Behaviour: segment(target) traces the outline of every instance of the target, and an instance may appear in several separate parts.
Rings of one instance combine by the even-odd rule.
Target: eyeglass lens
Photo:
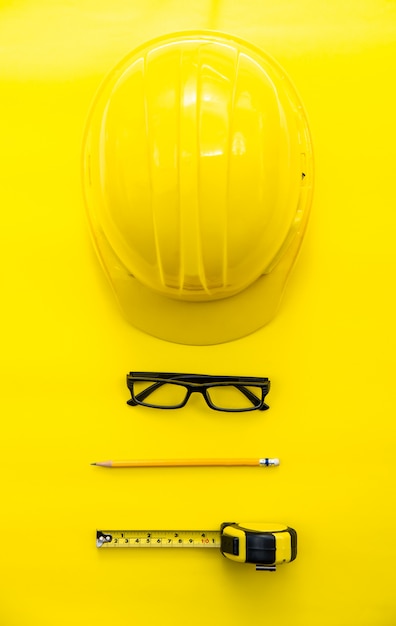
[[[246,410],[258,407],[261,403],[262,395],[262,391],[260,387],[248,386],[220,385],[222,386],[211,386],[206,390],[212,404],[216,407],[221,409]]]
[[[143,404],[166,408],[177,407],[184,402],[187,394],[187,389],[182,385],[167,383],[148,381],[134,381],[134,396],[137,401]]]

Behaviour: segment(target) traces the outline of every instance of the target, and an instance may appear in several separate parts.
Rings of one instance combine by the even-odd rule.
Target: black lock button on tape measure
[[[219,530],[123,530],[97,531],[97,537],[96,544],[98,548],[137,548],[148,547],[167,548],[171,547],[178,548],[219,548],[222,554],[229,559],[237,562],[255,564],[257,570],[275,571],[277,565],[293,561],[297,554],[297,534],[295,530],[285,525],[277,524],[251,523],[223,523]]]

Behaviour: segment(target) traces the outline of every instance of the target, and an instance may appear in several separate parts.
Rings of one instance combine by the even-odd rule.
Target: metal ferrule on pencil
[[[280,462],[278,458],[262,458],[260,459],[259,460],[259,465],[265,467],[275,466],[279,466],[280,464]]]

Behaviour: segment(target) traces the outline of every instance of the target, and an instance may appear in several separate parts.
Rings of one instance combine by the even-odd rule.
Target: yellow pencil
[[[170,460],[166,459],[142,460],[112,461],[97,462],[90,465],[94,465],[109,468],[126,468],[149,467],[190,467],[205,466],[209,467],[214,466],[253,466],[264,467],[279,466],[280,462],[278,458],[261,458],[257,459],[247,458],[239,459],[176,459]]]

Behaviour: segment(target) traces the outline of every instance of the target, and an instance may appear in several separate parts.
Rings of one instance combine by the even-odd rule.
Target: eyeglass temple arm
[[[145,400],[150,394],[163,385],[167,383],[163,382],[156,382],[149,387],[144,390],[137,395],[135,396],[135,400],[132,396],[132,399],[128,401],[128,404],[136,404],[136,401],[140,402]]]
[[[236,388],[240,391],[251,401],[253,405],[255,405],[259,399],[255,394],[245,387],[241,385],[235,385]],[[261,409],[259,410],[264,410],[269,408],[268,404],[263,403],[263,406],[259,408]],[[264,387],[263,390],[264,392]]]

